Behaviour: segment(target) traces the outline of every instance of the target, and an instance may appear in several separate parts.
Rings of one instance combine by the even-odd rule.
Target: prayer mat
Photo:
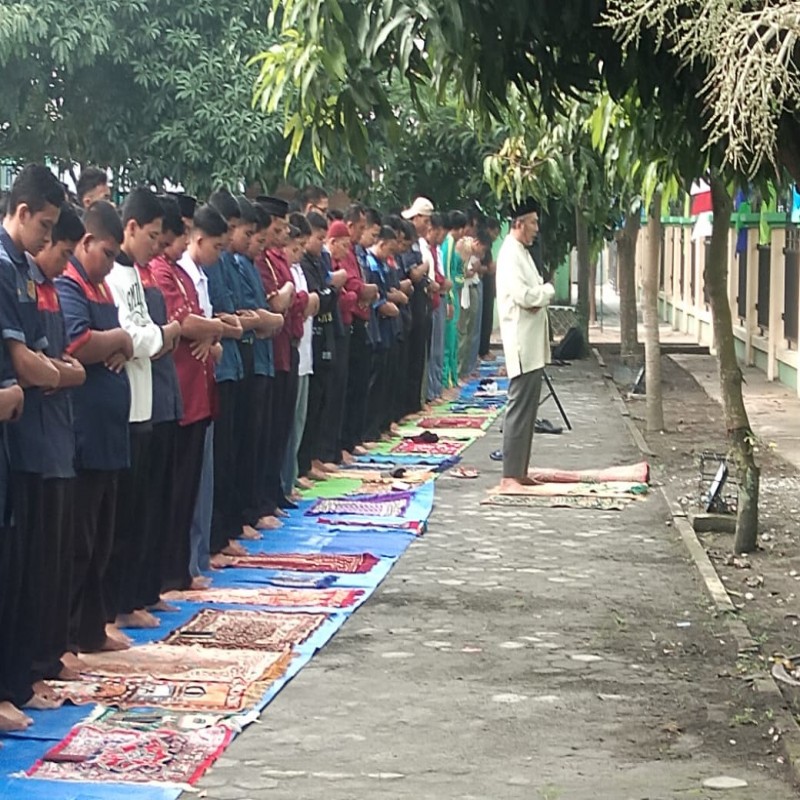
[[[354,515],[373,518],[388,517],[401,517],[407,510],[411,497],[407,492],[398,492],[390,495],[376,495],[362,499],[321,499],[304,513],[309,516],[315,516],[323,514]]]
[[[520,495],[491,495],[480,503],[484,505],[515,507],[552,508],[575,508],[608,511],[620,511],[632,502],[633,498],[621,498],[578,496],[543,497]]]
[[[418,521],[396,522],[379,522],[342,519],[341,520],[323,517],[318,517],[317,523],[331,526],[342,527],[361,527],[382,530],[402,531],[412,533],[416,535],[422,535],[425,530],[425,523]]]
[[[168,635],[164,640],[164,644],[185,646],[195,644],[201,647],[253,650],[282,651],[302,643],[328,619],[326,614],[299,613],[202,609],[188,622]]]
[[[636,464],[593,470],[581,470],[535,469],[529,470],[528,476],[542,483],[613,483],[617,482],[632,483],[649,483],[649,464],[645,462],[640,462]]]
[[[90,717],[87,722],[93,724],[101,724],[105,727],[120,728],[127,728],[143,731],[152,731],[162,729],[192,731],[217,725],[228,717],[222,714],[187,714],[165,709],[141,709],[122,710],[115,708],[108,708],[98,707],[98,713]]]
[[[346,554],[300,553],[287,553],[285,554],[262,554],[228,557],[226,567],[286,570],[293,570],[305,572],[322,572],[356,574],[368,573],[381,560],[370,553],[350,555]]]
[[[289,607],[345,608],[353,605],[365,592],[360,589],[308,589],[262,588],[251,589],[241,588],[212,588],[207,590],[192,590],[171,592],[163,596],[166,600],[198,602],[205,603],[232,604]]]
[[[256,704],[274,682],[284,675],[293,657],[292,653],[217,649],[194,646],[183,647],[160,644],[149,644],[119,652],[88,654],[81,657],[85,665],[81,681],[48,681],[58,697],[78,705],[95,703],[127,709],[138,707],[151,707],[193,712],[239,712]]]
[[[390,452],[394,453],[403,454],[436,455],[451,456],[459,454],[466,446],[466,442],[448,441],[442,441],[427,443],[421,443],[408,440],[403,440],[392,447]]]
[[[164,729],[144,731],[101,724],[81,724],[72,729],[65,739],[50,750],[26,773],[39,779],[77,781],[110,782],[194,784],[223,751],[233,738],[234,732],[230,727],[219,725],[191,731],[179,731]]]
[[[451,429],[482,429],[485,423],[489,421],[489,418],[475,415],[469,416],[451,416],[427,417],[421,420],[418,424],[419,428],[432,429],[438,429],[442,428]]]
[[[288,573],[279,573],[269,578],[266,582],[272,586],[284,588],[294,588],[313,589],[328,588],[334,584],[337,580],[336,576],[330,575],[315,577],[299,575]]]
[[[615,498],[646,494],[649,488],[647,484],[630,482],[606,482],[602,483],[550,483],[527,486],[521,486],[503,490],[498,487],[490,491],[492,495],[513,495],[547,497],[570,496],[586,496],[609,497]]]

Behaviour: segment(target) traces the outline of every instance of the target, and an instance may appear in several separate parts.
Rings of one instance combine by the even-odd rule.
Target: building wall
[[[736,254],[738,234],[733,225],[730,230],[728,276],[728,294],[732,313],[737,353],[742,364],[755,366],[766,373],[769,380],[778,380],[800,393],[797,322],[800,317],[800,278],[798,229],[787,225],[784,215],[770,215],[769,246],[759,246],[759,230],[756,218],[749,219],[746,228],[746,246],[742,254]],[[659,301],[660,318],[699,343],[715,348],[710,308],[705,298],[703,274],[707,251],[707,239],[692,240],[693,219],[668,218],[664,222],[663,254]],[[650,231],[643,229],[639,237],[637,261],[641,286],[641,267]]]

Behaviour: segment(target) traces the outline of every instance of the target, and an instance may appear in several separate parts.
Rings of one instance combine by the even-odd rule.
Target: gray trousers
[[[539,369],[516,376],[509,381],[508,400],[503,429],[503,477],[520,479],[527,476],[529,465],[535,424],[540,398],[544,369]]]
[[[428,365],[427,400],[430,401],[441,396],[443,388],[444,352],[444,339],[446,319],[446,305],[443,297],[439,306],[432,314],[432,326],[430,355]]]
[[[206,427],[202,471],[190,532],[190,559],[189,572],[192,577],[199,577],[202,572],[210,569],[210,561],[209,548],[214,487],[213,454],[213,442],[214,426],[213,422]]]
[[[459,339],[458,344],[458,370],[460,379],[468,378],[477,365],[471,363],[473,344],[479,335],[480,327],[480,309],[478,309],[478,290],[476,285],[469,285],[470,306],[468,309],[460,308],[457,326]]]
[[[284,492],[287,497],[294,491],[299,471],[297,458],[306,423],[310,380],[310,374],[298,377],[298,392],[294,415],[290,422],[292,426],[288,441],[281,474],[281,480]]]

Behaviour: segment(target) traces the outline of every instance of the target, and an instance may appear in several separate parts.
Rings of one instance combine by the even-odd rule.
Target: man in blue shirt
[[[118,255],[123,236],[122,223],[114,207],[105,201],[96,201],[87,211],[83,221],[86,231],[63,275],[55,281],[64,316],[68,341],[67,352],[83,364],[86,372],[86,383],[72,391],[76,438],[75,543],[73,574],[71,644],[82,652],[125,649],[129,643],[106,630],[109,615],[103,586],[112,548],[119,477],[120,471],[130,466],[130,451],[128,421],[131,398],[129,381],[123,367],[133,355],[133,340],[121,327],[111,290],[105,281]]]
[[[85,382],[85,371],[77,360],[66,354],[67,343],[63,316],[53,280],[61,274],[85,230],[75,210],[65,203],[47,246],[34,259],[29,256],[31,275],[36,285],[38,313],[47,341],[44,352],[60,373],[59,390],[47,392],[32,387],[27,389],[25,410],[19,424],[8,428],[8,438],[14,488],[13,499],[17,526],[26,531],[26,565],[23,576],[22,595],[28,629],[27,639],[32,657],[34,690],[47,696],[51,693],[42,680],[76,678],[77,674],[65,667],[61,660],[69,645],[69,605],[71,598],[71,565],[74,547],[74,438],[71,389]]]
[[[0,235],[0,329],[3,345],[1,349],[3,370],[0,381],[4,394],[17,380],[27,386],[56,390],[60,381],[60,372],[43,353],[47,340],[38,314],[36,285],[32,278],[26,252],[37,253],[42,249],[58,219],[64,198],[64,192],[54,175],[45,166],[29,165],[23,169],[12,187]],[[13,506],[7,504],[10,488],[9,467],[4,446],[0,458],[0,496],[3,500],[0,540],[0,729],[17,730],[26,728],[32,720],[18,709],[23,706],[38,708],[53,707],[52,701],[33,692],[32,656],[27,635],[28,623],[22,604],[22,579],[27,567],[25,545],[29,531],[12,519]],[[11,409],[19,416],[22,412],[22,401]],[[9,419],[8,409],[0,409],[0,418]],[[10,390],[16,395],[19,389]]]

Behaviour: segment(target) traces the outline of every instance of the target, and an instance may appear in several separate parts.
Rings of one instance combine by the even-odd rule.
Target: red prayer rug
[[[433,455],[450,456],[459,454],[470,442],[450,441],[426,442],[414,442],[406,438],[392,447],[390,452],[394,453],[403,454]]]
[[[268,588],[246,589],[228,588],[216,589],[212,588],[207,590],[191,590],[170,592],[163,596],[166,600],[229,604],[287,607],[294,608],[302,607],[323,608],[345,608],[353,605],[365,593],[361,589],[302,589]]]
[[[353,574],[361,574],[369,572],[375,565],[379,563],[380,559],[369,553],[352,555],[342,554],[326,554],[318,553],[298,554],[288,553],[286,554],[262,554],[228,557],[226,563],[227,567],[285,570],[294,570],[306,572],[323,572]]]
[[[82,655],[83,666],[80,681],[48,681],[58,697],[76,704],[100,704],[122,708],[151,707],[190,712],[238,712],[253,706],[274,682],[284,675],[293,657],[292,652],[275,652],[255,650],[236,650],[196,646],[188,647],[160,644],[148,644],[125,651]]]
[[[488,421],[488,417],[476,416],[462,416],[457,415],[453,416],[426,417],[418,423],[418,427],[429,429],[482,429],[483,425]]]
[[[191,731],[179,731],[167,729],[144,731],[95,723],[79,725],[72,729],[65,739],[50,750],[26,774],[40,779],[77,781],[194,784],[229,744],[235,732],[228,726],[218,725]]]
[[[171,633],[164,639],[164,643],[170,645],[196,645],[201,647],[226,648],[253,650],[284,651],[303,642],[329,618],[323,613],[253,611],[202,609],[184,625]]]

